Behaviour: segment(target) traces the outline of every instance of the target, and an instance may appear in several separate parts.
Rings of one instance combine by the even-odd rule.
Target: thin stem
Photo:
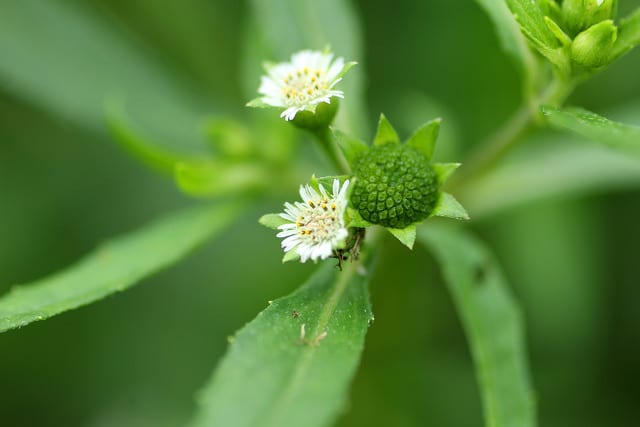
[[[539,113],[539,107],[546,104],[557,106],[563,103],[575,87],[576,83],[558,79],[555,80],[546,88],[534,102],[526,103],[491,137],[477,150],[463,166],[458,177],[450,182],[450,187],[458,187],[463,183],[484,173],[492,167],[518,143],[527,133],[542,124]]]
[[[346,160],[339,149],[328,126],[314,131],[313,132],[325,153],[339,172],[344,174],[349,173],[350,167]]]

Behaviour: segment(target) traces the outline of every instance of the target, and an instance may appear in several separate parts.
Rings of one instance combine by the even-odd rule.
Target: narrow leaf
[[[640,7],[634,11],[634,12],[624,19],[621,22],[618,28],[617,38],[612,51],[612,60],[613,60],[623,55],[640,43]]]
[[[63,312],[83,306],[130,287],[139,281],[177,262],[198,246],[219,232],[233,220],[240,210],[240,205],[220,205],[191,208],[161,219],[131,234],[122,236],[104,244],[75,264],[60,272],[32,283],[13,287],[9,292],[0,298],[0,332],[23,326],[37,320],[42,320]]]
[[[487,249],[478,240],[458,229],[429,225],[420,229],[419,240],[431,250],[440,263],[445,281],[462,322],[471,351],[484,407],[485,425],[496,427],[532,427],[536,425],[534,394],[530,383],[522,316],[499,267]]]
[[[557,128],[570,131],[576,134],[617,149],[640,156],[640,127],[628,125],[612,121],[589,111],[578,108],[569,108],[561,110],[553,107],[544,106],[541,110],[551,125]]]
[[[404,245],[410,249],[414,249],[413,248],[416,238],[416,225],[412,225],[402,229],[387,228],[388,231],[395,237]]]
[[[385,116],[381,114],[378,125],[376,134],[373,143],[374,147],[375,146],[386,144],[399,144],[399,138],[397,133]]]
[[[332,129],[336,141],[340,149],[344,155],[350,165],[352,165],[360,154],[366,151],[369,147],[366,143],[339,130],[340,129]]]
[[[469,220],[470,218],[467,212],[463,206],[450,194],[445,192],[441,192],[440,196],[436,205],[431,215],[432,216],[444,217],[461,220]]]
[[[442,119],[438,118],[428,122],[420,127],[407,141],[407,145],[411,146],[423,152],[430,161],[435,149],[436,141],[438,137],[440,127]]]
[[[358,262],[345,264],[344,271],[338,271],[333,262],[326,261],[304,285],[292,294],[274,301],[251,322],[238,332],[208,385],[199,398],[200,410],[191,426],[277,427],[300,425],[307,427],[329,426],[345,405],[348,388],[357,367],[363,347],[365,335],[372,318],[367,287],[368,277],[357,272],[362,267]]]

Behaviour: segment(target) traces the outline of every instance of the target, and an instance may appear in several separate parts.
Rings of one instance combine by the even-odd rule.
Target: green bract
[[[434,209],[438,196],[438,179],[425,154],[412,147],[395,144],[387,144],[373,147],[360,155],[353,166],[357,180],[351,194],[351,203],[364,219],[372,223],[395,228],[402,228],[426,219]]]
[[[441,191],[441,187],[459,165],[458,163],[431,163],[441,121],[437,119],[428,122],[418,128],[405,144],[400,144],[398,135],[385,116],[381,115],[372,147],[339,131],[334,131],[338,144],[348,161],[355,176],[350,194],[350,206],[347,210],[348,222],[350,227],[362,228],[374,225],[382,225],[404,244],[411,249],[416,237],[416,224],[432,216],[439,216],[457,219],[469,219],[465,209],[449,194]]]

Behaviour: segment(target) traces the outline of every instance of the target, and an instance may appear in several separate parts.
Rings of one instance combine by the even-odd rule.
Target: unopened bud
[[[608,63],[611,54],[611,50],[617,38],[617,29],[612,20],[607,20],[594,25],[577,35],[574,40],[571,49],[571,55],[573,62],[585,68],[589,69],[598,68]]]

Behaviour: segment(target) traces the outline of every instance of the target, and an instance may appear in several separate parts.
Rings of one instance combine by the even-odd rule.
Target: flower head
[[[305,262],[309,259],[314,260],[327,258],[343,245],[349,233],[345,225],[344,213],[347,206],[347,191],[349,184],[349,180],[345,181],[341,187],[338,179],[334,179],[332,193],[328,193],[322,184],[318,185],[319,192],[310,185],[304,185],[300,187],[300,196],[304,202],[285,203],[285,211],[279,215],[286,223],[279,226],[277,237],[283,238],[281,245],[285,252],[293,251],[300,256],[300,261]]]
[[[343,98],[343,91],[333,89],[337,83],[341,81],[343,75],[356,63],[345,63],[341,57],[334,60],[334,55],[328,52],[304,50],[291,55],[291,62],[264,65],[268,75],[261,77],[261,84],[258,91],[263,96],[248,103],[247,106],[262,107],[268,106],[285,108],[281,115],[287,121],[294,119],[297,113],[305,110],[314,113],[318,104],[323,103],[331,104],[331,97]]]

